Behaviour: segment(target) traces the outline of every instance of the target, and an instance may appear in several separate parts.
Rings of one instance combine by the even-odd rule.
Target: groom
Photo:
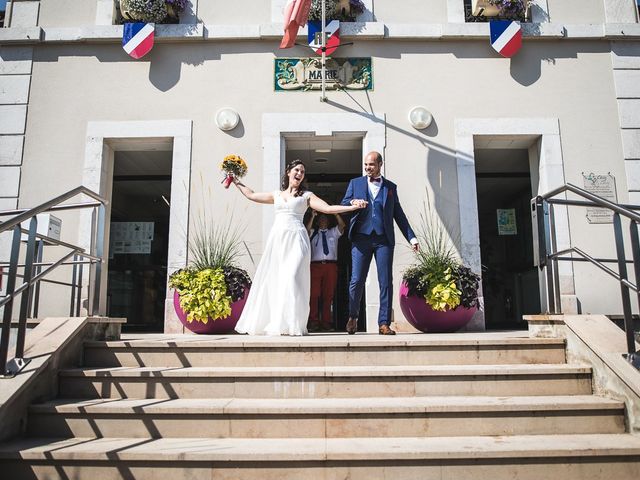
[[[347,236],[352,241],[352,274],[349,287],[349,318],[345,330],[350,334],[356,334],[360,303],[366,278],[372,258],[375,256],[380,290],[380,307],[378,317],[379,335],[395,335],[395,331],[390,328],[392,297],[392,273],[393,253],[395,241],[393,220],[395,220],[403,235],[413,246],[414,250],[418,250],[418,243],[399,202],[396,185],[381,176],[382,154],[372,151],[365,156],[364,161],[365,176],[351,180],[341,204],[346,205],[366,204],[365,208],[357,211],[351,218]]]

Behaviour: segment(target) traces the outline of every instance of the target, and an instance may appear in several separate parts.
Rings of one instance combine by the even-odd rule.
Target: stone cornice
[[[341,27],[341,38],[352,40],[418,40],[429,41],[486,39],[489,35],[489,25],[484,23],[406,24],[385,24],[378,22],[344,23]],[[281,23],[264,24],[233,25],[227,24],[194,24],[160,25],[156,26],[156,42],[264,40],[276,40],[281,38],[283,29]],[[0,29],[0,44],[81,43],[120,43],[122,36],[122,25],[93,25],[74,27],[37,27]],[[529,40],[546,40],[561,39],[584,40],[633,40],[640,39],[640,24],[565,24],[543,23],[538,24],[526,23],[523,27],[524,36]],[[300,30],[299,39],[306,39],[306,27]]]

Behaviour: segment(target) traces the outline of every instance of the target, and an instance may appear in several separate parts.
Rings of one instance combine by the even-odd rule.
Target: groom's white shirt
[[[372,199],[376,198],[381,188],[383,180],[384,180],[382,176],[380,176],[380,181],[378,182],[373,182],[368,178],[367,177],[367,182],[370,195]]]

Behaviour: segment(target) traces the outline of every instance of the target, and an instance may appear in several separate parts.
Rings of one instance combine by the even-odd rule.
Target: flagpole
[[[326,86],[325,82],[326,72],[326,0],[322,0],[322,41],[321,45],[322,51],[322,63],[321,67],[322,85],[322,89],[321,102],[325,102],[327,100],[326,95]]]

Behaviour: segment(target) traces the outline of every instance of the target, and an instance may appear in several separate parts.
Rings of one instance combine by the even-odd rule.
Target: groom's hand
[[[367,204],[368,203],[364,200],[360,199],[354,199],[350,202],[352,206],[356,206],[359,208],[366,208]]]

